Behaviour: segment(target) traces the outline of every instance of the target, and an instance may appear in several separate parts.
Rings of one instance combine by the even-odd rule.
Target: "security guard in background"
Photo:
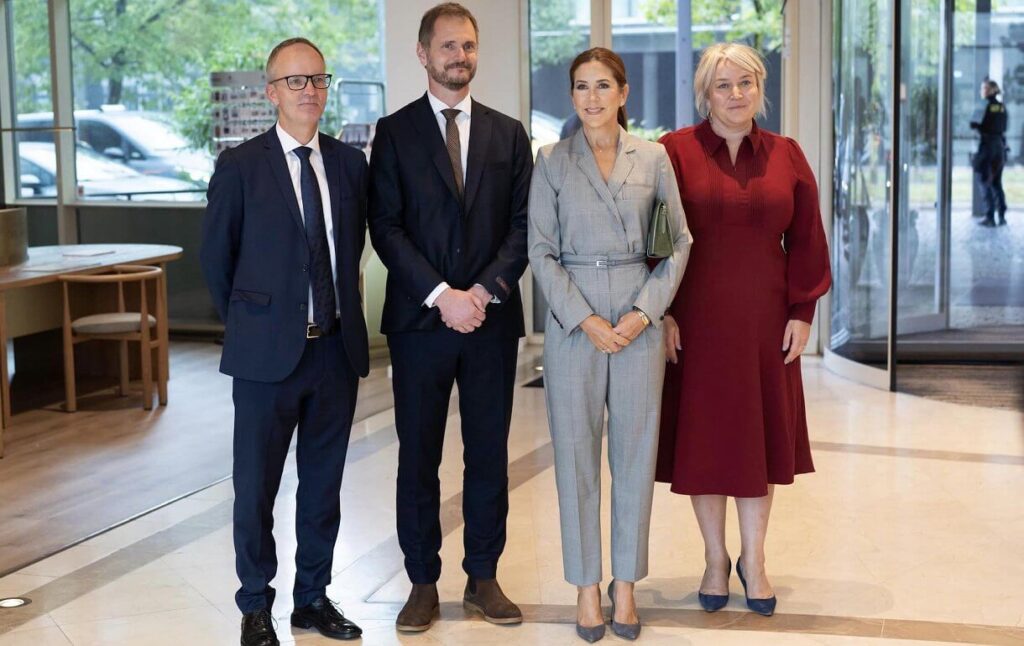
[[[979,131],[981,137],[978,149],[973,160],[973,169],[979,174],[984,193],[986,212],[986,218],[979,223],[983,226],[992,227],[997,226],[994,214],[998,211],[999,216],[998,225],[1006,225],[1005,215],[1007,208],[1005,196],[1002,184],[1002,175],[1007,153],[1005,135],[1008,118],[1005,106],[997,98],[1001,91],[998,84],[994,81],[986,79],[981,85],[980,93],[985,102],[972,117],[970,126]]]

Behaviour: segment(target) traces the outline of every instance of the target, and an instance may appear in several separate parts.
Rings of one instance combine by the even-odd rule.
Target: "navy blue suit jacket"
[[[467,289],[479,283],[502,302],[487,306],[486,321],[473,335],[524,336],[524,321],[518,282],[527,265],[527,221],[528,195],[533,163],[530,142],[521,123],[473,100],[463,205],[459,199],[451,163],[435,116],[426,95],[378,121],[371,155],[369,228],[373,245],[388,271],[386,294],[381,329],[384,334],[443,328],[438,308],[426,308],[422,303],[442,280],[457,289]]]
[[[305,349],[309,284],[309,251],[302,217],[279,138],[273,129],[220,155],[208,189],[208,204],[203,222],[201,264],[214,304],[226,328],[220,371],[238,378],[262,382],[279,382],[293,372]],[[334,231],[339,302],[344,354],[337,359],[348,362],[357,375],[368,374],[368,341],[359,288],[359,261],[365,240],[367,168],[364,153],[321,133],[319,139],[329,188]]]

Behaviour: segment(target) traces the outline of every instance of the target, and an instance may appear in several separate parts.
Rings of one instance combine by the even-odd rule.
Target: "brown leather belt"
[[[306,339],[316,339],[326,335],[317,324],[308,324],[306,330]],[[340,323],[340,318],[335,318],[336,324],[335,330],[337,327]]]

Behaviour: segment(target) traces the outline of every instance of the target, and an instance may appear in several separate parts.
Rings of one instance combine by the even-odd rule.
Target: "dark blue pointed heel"
[[[706,612],[714,612],[719,610],[727,605],[729,598],[729,594],[720,595],[706,594],[698,591],[698,599],[701,606]],[[729,572],[727,575],[727,580],[731,573],[732,564],[730,560],[729,565]]]
[[[614,578],[610,583],[608,589],[608,595],[611,601],[612,606],[611,613],[611,622],[612,632],[624,639],[632,641],[637,639],[641,630],[641,624],[639,621],[634,624],[623,624],[615,621],[614,617],[615,613],[614,582]]]
[[[577,621],[575,628],[578,637],[589,643],[594,643],[604,638],[606,631],[606,625],[603,619],[603,610],[602,613],[602,620],[600,624],[593,626],[584,626]],[[600,595],[600,587],[598,582],[598,595]]]
[[[606,626],[604,623],[591,627],[585,627],[578,623],[576,625],[576,632],[579,637],[589,643],[594,643],[601,640],[605,636]]]
[[[766,599],[752,599],[747,594],[747,585],[742,570],[739,558],[736,565],[737,573],[743,586],[747,606],[751,611],[764,616],[772,616],[776,608],[777,600],[776,595]]]

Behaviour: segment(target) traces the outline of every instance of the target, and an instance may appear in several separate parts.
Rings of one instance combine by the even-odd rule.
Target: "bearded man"
[[[498,560],[505,546],[508,504],[507,449],[519,337],[524,335],[523,310],[517,283],[527,265],[527,206],[533,154],[523,124],[470,98],[470,85],[478,64],[478,25],[472,14],[459,4],[445,3],[428,10],[421,20],[416,54],[428,74],[426,95],[378,121],[370,165],[369,225],[372,243],[389,272],[381,329],[387,337],[392,361],[396,424],[400,447],[397,480],[397,530],[412,591],[396,622],[399,631],[426,631],[440,612],[436,583],[441,571],[440,485],[438,475],[452,386],[457,383],[464,449],[463,515],[465,520],[463,569],[468,576],[463,606],[495,624],[521,623],[521,610],[503,594],[496,580]]]

